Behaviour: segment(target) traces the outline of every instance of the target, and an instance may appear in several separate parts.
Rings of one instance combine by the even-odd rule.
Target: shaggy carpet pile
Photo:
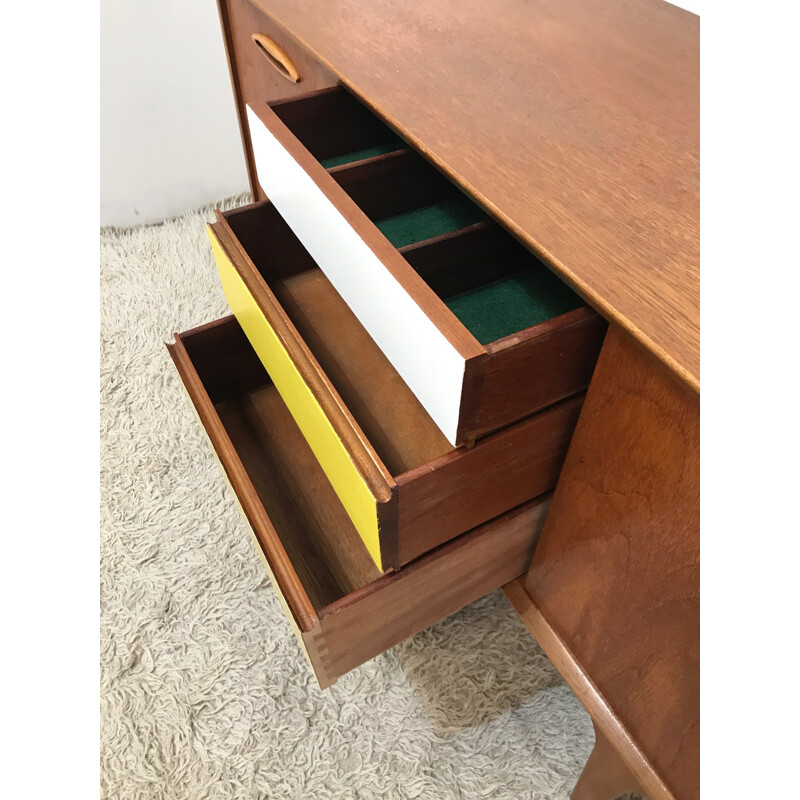
[[[345,676],[327,692],[319,691],[163,345],[173,334],[227,314],[203,225],[214,217],[210,207],[157,226],[101,231],[101,482],[101,797],[201,800],[260,798],[367,800],[476,798],[566,800],[591,749],[594,737],[589,717],[498,590]],[[239,196],[220,204],[229,208],[247,201]]]

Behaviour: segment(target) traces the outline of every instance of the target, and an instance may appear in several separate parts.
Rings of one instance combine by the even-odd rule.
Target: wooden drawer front
[[[450,442],[457,445],[504,426],[587,387],[606,324],[538,260],[502,231],[477,207],[340,86],[285,102],[249,104],[247,111],[258,178],[269,198]]]
[[[230,317],[177,336],[169,351],[262,554],[274,586],[282,600],[321,686],[325,688],[342,674],[526,571],[549,503],[549,496],[535,499],[449,542],[397,572],[381,575],[299,429],[234,317]]]
[[[453,448],[419,401],[271,204],[262,202],[219,216],[209,231],[230,306],[352,520],[379,570],[395,569],[455,537],[554,487],[584,396],[575,395],[504,430],[485,437],[472,447]]]

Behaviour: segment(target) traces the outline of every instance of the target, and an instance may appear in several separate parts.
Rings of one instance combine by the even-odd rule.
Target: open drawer
[[[228,303],[381,572],[402,566],[439,545],[554,487],[584,398],[576,394],[506,429],[484,436],[472,447],[453,447],[270,202],[263,202],[222,214],[208,230]]]
[[[395,573],[381,576],[304,438],[235,319],[229,317],[176,336],[175,343],[168,346],[179,373],[259,547],[274,584],[323,689],[346,672],[526,571],[549,503],[549,496],[536,499],[446,544]]]
[[[604,321],[532,254],[515,241],[451,183],[342,87],[333,87],[276,104],[256,103],[247,108],[258,182],[305,247],[451,443],[462,444],[515,421],[587,387],[606,326]]]

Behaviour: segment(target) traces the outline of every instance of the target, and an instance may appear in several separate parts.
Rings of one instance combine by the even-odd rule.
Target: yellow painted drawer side
[[[207,225],[207,230],[227,301],[248,339],[262,362],[349,515],[377,566],[382,572],[376,501],[348,453],[346,448],[281,342],[247,288],[243,280],[220,244],[211,228]]]

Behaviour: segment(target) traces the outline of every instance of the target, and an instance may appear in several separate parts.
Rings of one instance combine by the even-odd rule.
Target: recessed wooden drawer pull
[[[300,82],[300,75],[290,58],[286,53],[275,41],[263,34],[253,34],[251,38],[258,49],[264,56],[286,79],[296,83]]]

